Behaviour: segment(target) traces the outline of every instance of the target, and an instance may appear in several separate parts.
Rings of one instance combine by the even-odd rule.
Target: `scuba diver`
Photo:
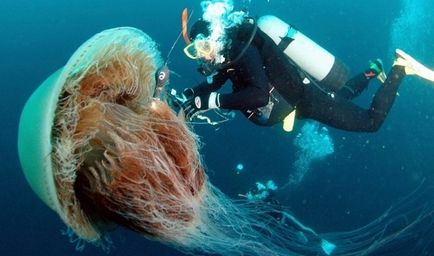
[[[295,119],[312,119],[339,129],[360,132],[375,132],[381,127],[393,104],[401,81],[408,75],[416,75],[434,82],[434,72],[430,70],[401,50],[397,49],[393,65],[387,76],[384,74],[382,61],[378,59],[370,62],[368,69],[348,80],[348,72],[344,64],[328,52],[293,27],[274,16],[264,16],[257,20],[249,17],[241,11],[223,15],[225,20],[218,23],[214,20],[199,19],[191,28],[189,35],[184,28],[184,39],[188,44],[184,51],[189,58],[199,61],[199,72],[205,76],[207,80],[192,88],[185,88],[182,97],[187,100],[181,104],[187,120],[191,121],[200,113],[213,109],[239,110],[251,121],[257,125],[268,126],[283,122],[283,129],[291,132]],[[357,106],[351,101],[363,92],[373,78],[379,79],[382,84],[376,92],[368,109]],[[232,93],[221,93],[217,92],[229,79],[232,83]],[[232,17],[239,15],[228,22],[227,17]]]
[[[302,244],[311,244],[310,248],[313,248],[313,251],[307,251],[300,249],[303,256],[304,255],[332,255],[336,248],[336,245],[323,238],[311,228],[304,225],[292,214],[282,206],[275,196],[276,191],[278,188],[271,179],[264,184],[260,182],[256,182],[256,186],[245,194],[241,194],[239,195],[247,200],[247,202],[260,208],[264,205],[266,205],[265,209],[270,209],[264,213],[271,217],[281,225],[285,226],[288,228],[292,229],[294,236],[294,242],[298,242]]]

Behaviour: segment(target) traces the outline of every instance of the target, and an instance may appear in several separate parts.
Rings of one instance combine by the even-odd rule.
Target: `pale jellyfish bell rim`
[[[78,221],[68,217],[62,208],[59,200],[55,182],[52,159],[50,157],[53,151],[52,140],[51,136],[54,123],[55,113],[59,99],[59,96],[69,77],[73,76],[84,66],[90,62],[100,49],[112,43],[114,39],[128,36],[129,38],[140,37],[153,42],[151,38],[141,30],[131,27],[117,27],[119,28],[108,29],[96,34],[80,46],[73,54],[68,61],[65,66],[61,68],[48,77],[35,91],[30,97],[26,103],[21,114],[18,133],[18,152],[20,161],[24,175],[31,188],[36,194],[46,205],[57,213],[68,224]]]

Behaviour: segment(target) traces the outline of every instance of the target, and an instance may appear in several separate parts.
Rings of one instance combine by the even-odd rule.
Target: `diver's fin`
[[[336,245],[324,239],[321,239],[321,247],[324,252],[326,255],[330,255],[332,254],[336,247]]]
[[[370,60],[369,63],[369,68],[375,72],[376,76],[377,79],[382,83],[384,83],[387,78],[387,76],[384,71],[384,67],[383,63],[381,59],[377,59],[375,60]]]
[[[434,71],[428,68],[403,51],[399,49],[396,49],[395,62],[394,60],[393,66],[397,65],[402,66],[405,68],[405,73],[408,75],[416,75],[420,77],[428,80],[434,82]]]

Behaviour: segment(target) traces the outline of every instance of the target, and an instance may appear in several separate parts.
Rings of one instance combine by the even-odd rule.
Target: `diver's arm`
[[[239,110],[254,109],[264,106],[269,102],[269,90],[268,88],[269,80],[264,70],[261,57],[258,50],[252,46],[249,47],[244,54],[234,65],[235,72],[240,72],[236,75],[242,76],[242,88],[235,92],[230,94],[220,94],[219,97],[220,108]]]

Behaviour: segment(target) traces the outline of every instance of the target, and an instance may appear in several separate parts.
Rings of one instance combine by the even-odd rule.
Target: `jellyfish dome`
[[[58,214],[65,223],[81,238],[88,241],[99,241],[107,226],[116,223],[159,239],[175,239],[177,234],[165,229],[182,231],[194,222],[194,210],[199,203],[204,178],[196,148],[196,142],[186,125],[177,118],[166,104],[152,97],[155,87],[155,72],[163,63],[154,41],[139,29],[124,27],[103,31],[87,41],[75,52],[65,66],[50,76],[33,94],[25,105],[20,121],[18,145],[21,165],[28,182],[40,199]]]

